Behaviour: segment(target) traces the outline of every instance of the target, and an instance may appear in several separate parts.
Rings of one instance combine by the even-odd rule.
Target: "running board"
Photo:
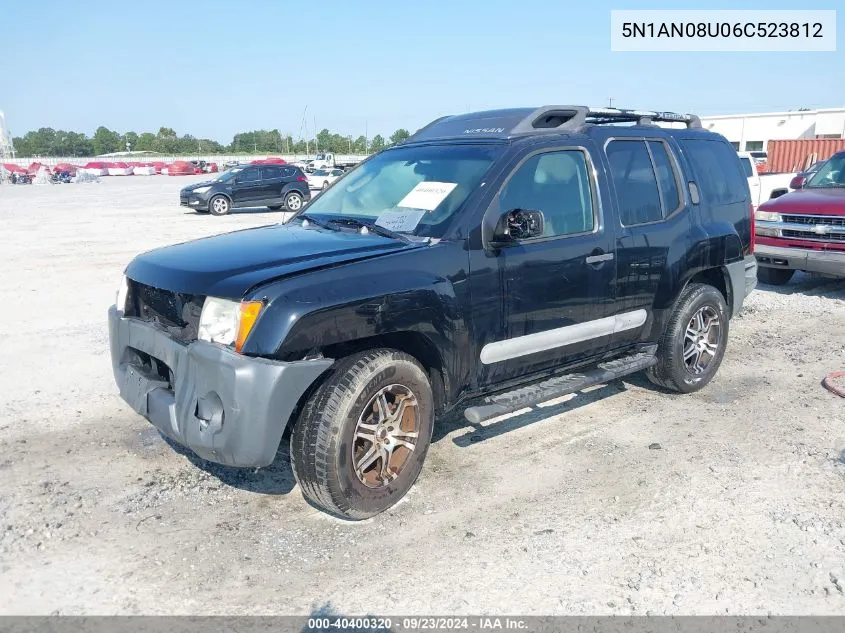
[[[611,381],[648,368],[656,364],[657,360],[653,350],[648,350],[604,362],[587,371],[570,373],[553,377],[544,381],[486,398],[484,404],[467,408],[464,412],[465,417],[471,424],[477,424],[489,419],[535,405],[566,395],[573,393],[594,385]]]

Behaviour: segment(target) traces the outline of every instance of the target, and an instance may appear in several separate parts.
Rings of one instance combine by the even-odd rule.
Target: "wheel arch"
[[[447,402],[447,394],[450,387],[448,373],[445,369],[443,359],[435,343],[422,332],[410,330],[384,333],[357,339],[330,344],[323,348],[323,354],[327,357],[337,359],[343,358],[361,352],[374,349],[391,349],[403,352],[414,358],[422,366],[429,378],[434,399],[435,411],[439,413],[445,410]]]

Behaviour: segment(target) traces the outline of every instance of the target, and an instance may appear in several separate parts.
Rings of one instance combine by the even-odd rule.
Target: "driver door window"
[[[516,209],[540,211],[544,214],[545,230],[542,238],[589,233],[596,227],[595,208],[585,153],[578,150],[564,150],[538,154],[528,159],[510,178],[500,194],[500,207],[503,212]]]

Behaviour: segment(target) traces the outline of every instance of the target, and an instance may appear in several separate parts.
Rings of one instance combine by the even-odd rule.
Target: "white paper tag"
[[[406,210],[393,210],[382,213],[377,219],[375,224],[384,228],[397,232],[402,232],[409,233],[415,230],[426,211],[417,209],[410,209]]]
[[[424,181],[419,183],[398,203],[398,207],[417,209],[422,209],[428,211],[433,211],[452,191],[457,185],[457,183],[449,183],[430,181]]]

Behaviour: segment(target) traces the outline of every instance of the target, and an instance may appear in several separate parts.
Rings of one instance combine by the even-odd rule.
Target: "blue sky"
[[[610,10],[675,8],[836,9],[838,3],[824,0],[805,6],[793,2],[645,2],[594,0],[590,2],[469,0],[292,2],[283,0],[195,1],[20,1],[4,3],[2,32],[7,39],[0,44],[0,106],[14,135],[42,126],[90,132],[100,123],[120,132],[156,131],[162,126],[227,143],[236,131],[277,128],[298,138],[306,105],[308,129],[325,127],[344,134],[388,134],[400,126],[413,130],[441,115],[496,107],[558,103],[606,105],[609,96],[617,106],[714,114],[845,105],[845,42],[840,34],[837,53],[610,53]],[[836,29],[842,35],[845,11],[840,8]]]

